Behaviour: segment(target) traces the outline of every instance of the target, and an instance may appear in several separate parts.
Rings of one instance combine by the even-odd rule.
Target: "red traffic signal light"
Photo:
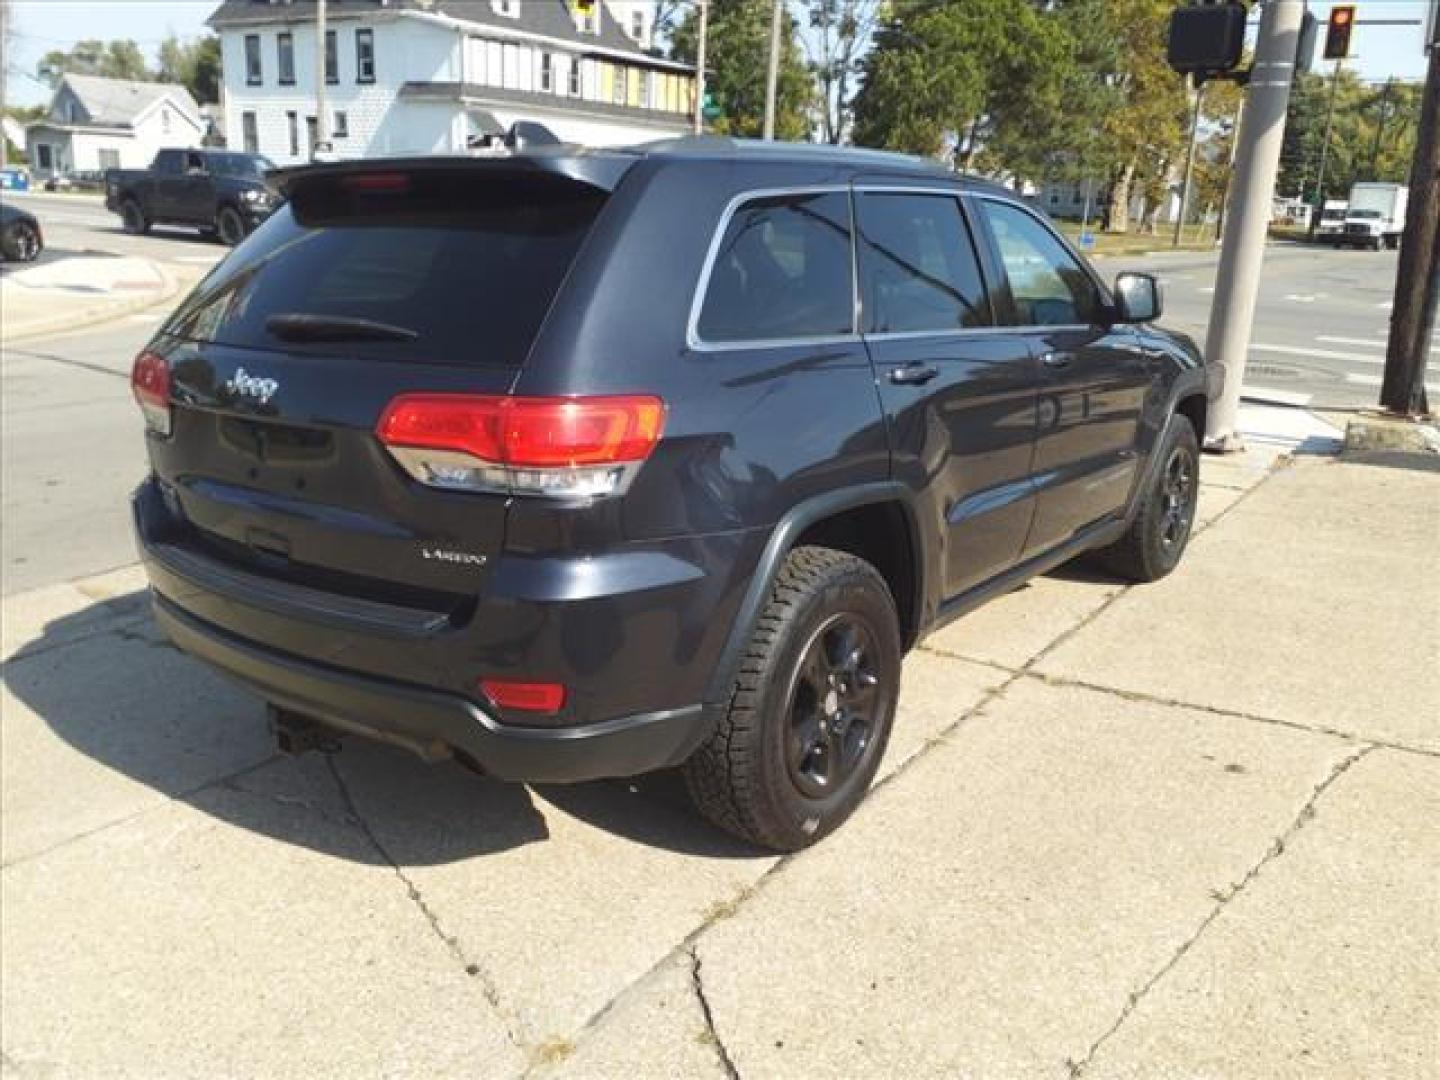
[[[1348,57],[1352,29],[1355,23],[1356,5],[1334,5],[1330,10],[1323,53],[1324,58],[1328,60],[1339,60]]]

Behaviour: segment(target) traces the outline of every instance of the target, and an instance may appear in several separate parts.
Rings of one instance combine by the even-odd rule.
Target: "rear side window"
[[[955,196],[865,192],[857,197],[862,308],[866,333],[944,331],[988,326],[993,322],[976,251]]]
[[[714,258],[696,328],[699,337],[707,342],[769,341],[849,334],[854,330],[849,201],[845,193],[829,192],[760,197],[742,204],[729,219]]]
[[[1016,312],[1017,326],[1091,325],[1099,321],[1101,298],[1093,280],[1050,229],[1030,213],[1012,205],[986,199],[980,201],[992,232],[1004,267]]]
[[[420,172],[344,179],[302,189],[267,221],[175,314],[166,329],[176,336],[228,345],[454,364],[521,365],[582,242],[604,202],[604,194],[568,181],[539,177],[520,179]],[[275,329],[281,315],[342,325],[340,330],[299,339]],[[389,335],[344,334],[345,320],[360,320],[404,332]]]

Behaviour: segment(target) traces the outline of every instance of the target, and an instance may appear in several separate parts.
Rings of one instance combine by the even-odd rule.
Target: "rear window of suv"
[[[604,202],[604,193],[558,178],[485,176],[474,173],[401,173],[331,178],[302,187],[203,284],[168,321],[166,332],[179,337],[231,346],[449,363],[518,366],[523,363],[565,275]],[[335,322],[358,320],[406,332],[392,335],[312,335],[300,340],[274,332],[276,315]]]

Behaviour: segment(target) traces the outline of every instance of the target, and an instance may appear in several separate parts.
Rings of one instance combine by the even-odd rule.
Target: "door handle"
[[[918,362],[914,362],[892,369],[889,374],[889,378],[892,383],[900,385],[922,385],[939,375],[939,367]]]
[[[1068,353],[1052,351],[1046,351],[1041,358],[1042,362],[1046,367],[1054,369],[1062,369],[1068,367],[1072,361],[1072,355]]]

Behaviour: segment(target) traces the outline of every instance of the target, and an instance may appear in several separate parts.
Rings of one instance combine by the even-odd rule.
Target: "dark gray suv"
[[[515,781],[576,781],[681,766],[700,808],[721,826],[774,849],[803,847],[843,822],[871,783],[895,716],[902,655],[932,628],[1058,564],[1090,552],[1122,576],[1151,581],[1174,569],[1191,531],[1207,402],[1206,370],[1193,343],[1153,327],[1161,301],[1153,278],[1123,274],[1111,292],[1043,217],[1007,191],[912,159],[862,151],[688,140],[630,150],[545,149],[500,156],[382,160],[306,167],[279,176],[285,203],[186,299],[134,364],[153,472],[134,496],[135,520],[161,623],[178,645],[257,689],[285,746],[302,749],[341,731],[370,735]]]

